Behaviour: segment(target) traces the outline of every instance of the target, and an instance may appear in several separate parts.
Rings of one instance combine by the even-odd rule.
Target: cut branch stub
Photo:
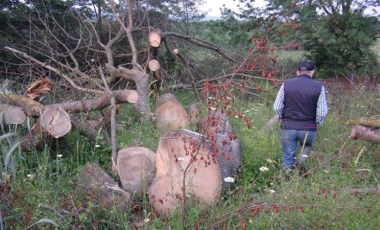
[[[9,106],[5,111],[3,115],[4,122],[7,124],[22,124],[26,119],[26,115],[22,108],[14,106]]]
[[[43,111],[40,118],[41,126],[51,135],[56,138],[57,138],[61,137],[65,135],[70,131],[72,126],[71,123],[69,114],[63,109],[61,107],[57,106],[46,106]]]
[[[155,47],[159,47],[161,43],[161,36],[160,31],[155,30],[155,31],[150,32],[149,35],[149,42],[150,46]]]
[[[153,72],[159,70],[160,68],[160,64],[156,59],[152,59],[151,61],[150,59],[148,66],[149,64],[149,69]]]
[[[145,147],[134,146],[124,149],[119,150],[117,157],[117,172],[120,178],[121,183],[124,190],[138,197],[143,197],[143,191],[146,191],[148,186],[153,180],[155,175],[156,153]]]

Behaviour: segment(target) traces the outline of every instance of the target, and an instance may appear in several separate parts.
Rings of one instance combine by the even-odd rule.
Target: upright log
[[[138,146],[133,146],[123,149],[119,150],[117,157],[117,172],[119,176],[123,189],[139,199],[143,196],[143,192],[147,190],[155,175],[156,153],[147,148]]]
[[[153,112],[157,129],[161,131],[174,130],[183,128],[187,128],[189,124],[189,117],[185,109],[177,100],[173,94],[168,93],[160,97]]]
[[[236,155],[241,155],[240,145],[237,139],[231,140],[221,139],[221,143],[210,143],[205,136],[203,136],[198,133],[187,130],[180,130],[178,131],[168,132],[165,136],[161,138],[158,146],[156,164],[156,177],[152,183],[148,191],[150,203],[155,211],[160,215],[165,216],[169,215],[180,206],[189,198],[196,202],[212,205],[216,204],[223,192],[231,186],[235,181],[241,166],[241,159],[234,159]],[[231,151],[231,155],[226,154]],[[223,136],[224,139],[229,136]]]

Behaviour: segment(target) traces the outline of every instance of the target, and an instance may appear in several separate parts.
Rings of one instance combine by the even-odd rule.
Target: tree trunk
[[[190,197],[197,202],[212,205],[218,201],[223,192],[230,188],[231,184],[235,182],[240,169],[241,161],[241,157],[235,157],[241,155],[240,143],[236,140],[226,140],[227,136],[220,137],[220,143],[212,144],[203,136],[198,133],[187,130],[181,130],[174,132],[169,132],[163,137],[160,140],[157,152],[156,167],[156,177],[153,182],[148,191],[150,204],[159,215],[166,216],[172,213],[177,208],[183,204],[185,204]]]

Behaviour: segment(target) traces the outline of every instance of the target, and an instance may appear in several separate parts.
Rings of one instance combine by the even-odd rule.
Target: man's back
[[[284,129],[307,130],[316,130],[316,110],[319,96],[321,92],[322,84],[312,79],[306,75],[301,75],[295,78],[291,79],[284,82],[284,109],[282,119],[282,125]]]

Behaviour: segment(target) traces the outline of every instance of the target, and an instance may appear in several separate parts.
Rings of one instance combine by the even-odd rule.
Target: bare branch
[[[64,74],[59,70],[55,68],[48,64],[41,62],[25,53],[17,50],[7,46],[3,48],[5,49],[12,52],[30,61],[39,66],[49,70],[55,73],[60,76],[65,80],[75,89],[79,91],[90,93],[104,94],[105,92],[100,90],[90,89],[84,88],[79,86],[70,78]]]

